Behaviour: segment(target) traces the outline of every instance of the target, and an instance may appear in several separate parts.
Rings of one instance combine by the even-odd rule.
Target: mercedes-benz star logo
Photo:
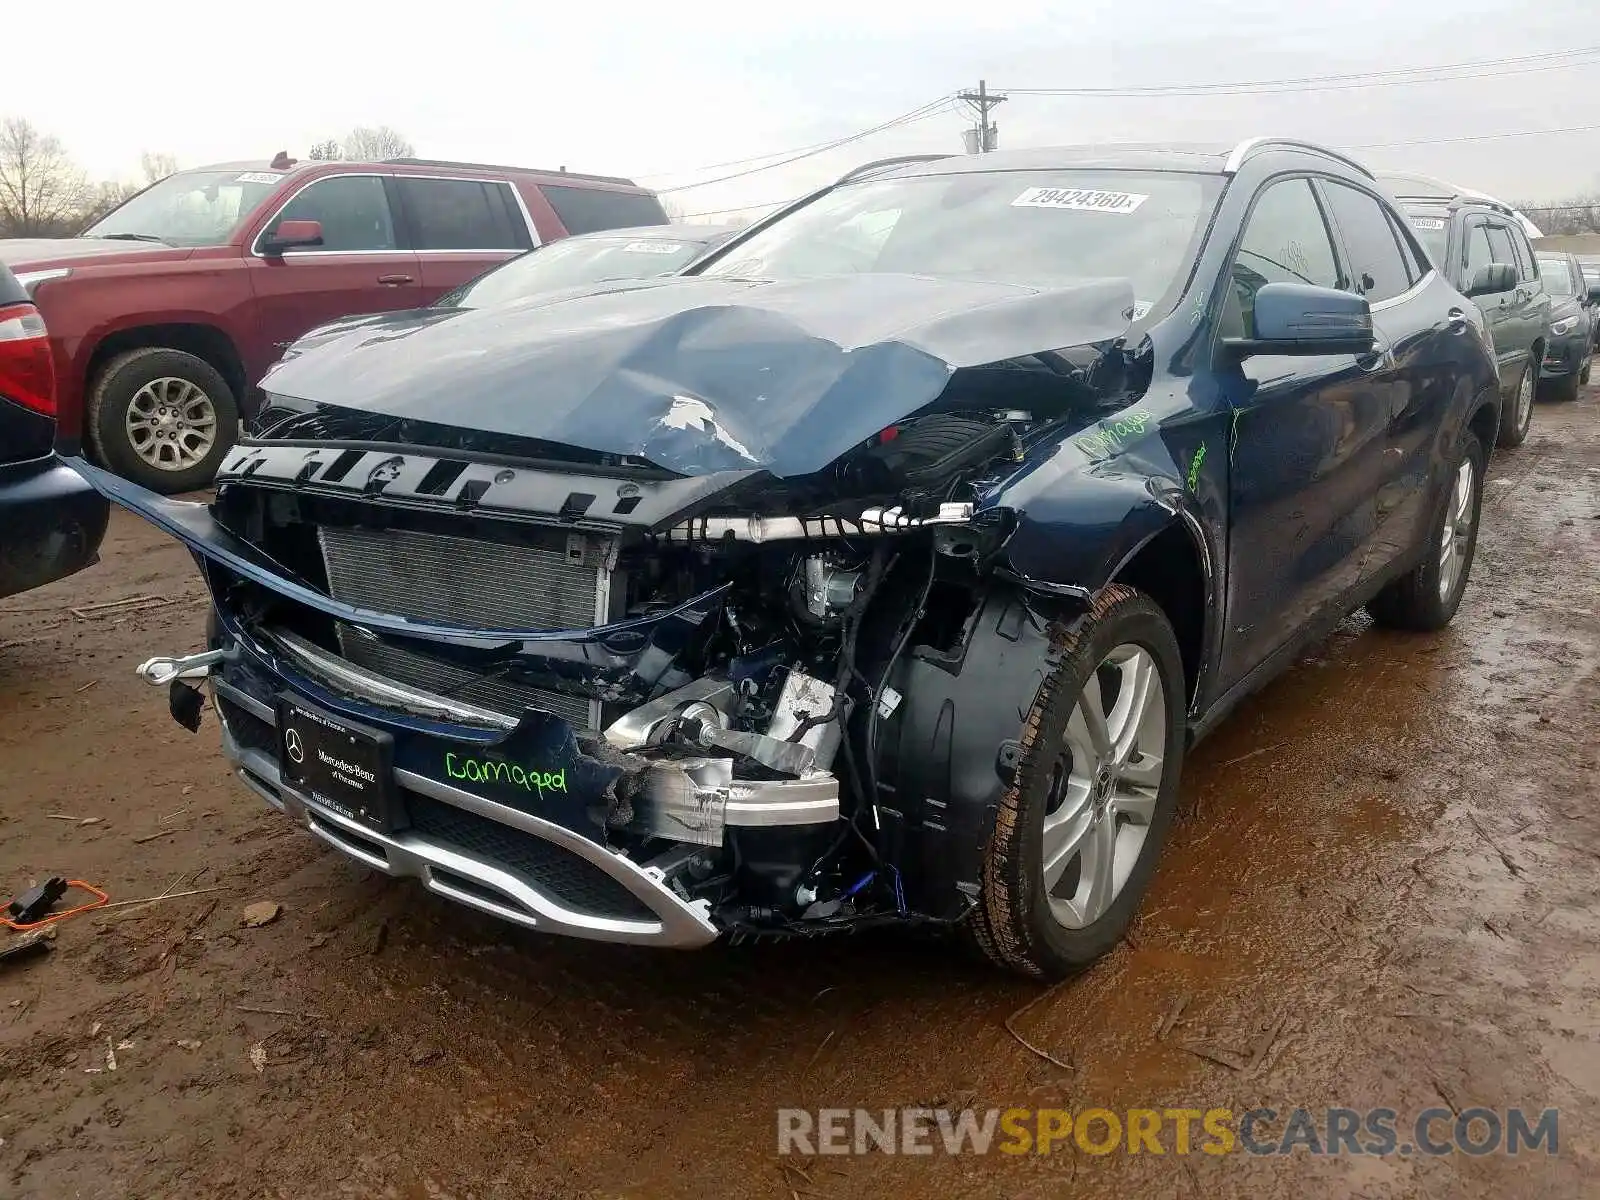
[[[300,733],[295,729],[291,728],[285,733],[285,748],[290,759],[297,764],[304,763],[304,751]]]

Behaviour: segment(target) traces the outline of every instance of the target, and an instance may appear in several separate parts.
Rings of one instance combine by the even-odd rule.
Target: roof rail
[[[1517,212],[1514,207],[1504,202],[1485,195],[1468,192],[1459,192],[1447,202],[1452,208],[1464,205],[1477,205],[1490,208],[1509,216],[1516,216]]]
[[[894,156],[872,161],[857,167],[840,177],[835,184],[843,184],[870,172],[897,165],[943,160],[955,156],[948,154],[914,154]]]
[[[1292,149],[1320,154],[1353,168],[1370,178],[1375,178],[1372,171],[1357,160],[1321,145],[1300,139],[1265,136],[1258,136],[1241,141],[1233,148],[1224,165],[1223,172],[1229,174],[1236,173],[1253,152],[1271,147]]]
[[[388,164],[508,173],[566,176],[572,179],[632,186],[638,186],[631,178],[570,172],[563,167],[555,170],[549,169],[515,167],[511,166],[408,157],[396,157],[382,160]]]

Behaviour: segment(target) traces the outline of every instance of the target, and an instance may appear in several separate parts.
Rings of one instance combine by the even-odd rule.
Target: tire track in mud
[[[1179,821],[1132,939],[1086,975],[1053,991],[1019,1018],[1018,1030],[1078,1068],[1065,1073],[1019,1046],[1003,1022],[1040,992],[922,940],[878,935],[825,942],[660,953],[541,939],[345,863],[243,793],[218,757],[210,720],[196,739],[171,727],[162,696],[128,674],[140,658],[195,645],[200,617],[171,605],[115,624],[0,613],[0,654],[0,875],[67,869],[107,883],[119,898],[151,894],[201,866],[223,891],[214,912],[186,935],[210,895],[170,903],[133,922],[66,925],[51,957],[0,979],[0,1190],[21,1197],[176,1195],[576,1197],[809,1194],[774,1155],[777,1107],[929,1105],[1280,1106],[1556,1103],[1582,1114],[1600,1093],[1600,979],[1592,883],[1600,851],[1592,772],[1600,711],[1600,601],[1600,406],[1592,389],[1578,405],[1540,405],[1528,444],[1492,457],[1478,563],[1458,624],[1439,636],[1392,635],[1356,618],[1230,719],[1190,760]],[[1595,1134],[1574,1124],[1569,1154],[1551,1162],[1112,1157],[819,1158],[803,1164],[819,1197],[1308,1194],[1586,1195]],[[102,566],[36,594],[40,604],[80,605],[194,586],[187,557],[119,517]],[[1248,1049],[1286,1017],[1258,1071],[1236,1072],[1183,1048]],[[242,904],[277,899],[285,914],[263,930],[237,928]],[[175,834],[135,847],[128,840],[187,802],[193,811]],[[92,1075],[107,1032],[133,1042],[115,1072]],[[44,818],[70,800],[106,823],[83,829]],[[1182,996],[1189,1001],[1165,1040],[1155,1033]]]

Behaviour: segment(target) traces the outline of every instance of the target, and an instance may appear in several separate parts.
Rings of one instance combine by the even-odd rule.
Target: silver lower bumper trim
[[[276,762],[259,751],[239,745],[223,719],[223,750],[246,786],[345,855],[389,876],[416,879],[431,891],[519,925],[545,932],[602,941],[679,948],[700,948],[718,937],[706,901],[686,902],[669,888],[661,868],[637,863],[555,824],[409,771],[395,771],[400,786],[543,839],[591,863],[623,887],[655,915],[653,920],[630,920],[576,911],[542,891],[538,881],[409,831],[383,835],[324,808],[283,784]],[[262,720],[276,723],[272,709],[213,679],[218,692]]]

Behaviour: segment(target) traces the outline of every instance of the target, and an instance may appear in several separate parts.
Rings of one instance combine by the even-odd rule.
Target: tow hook
[[[145,661],[135,671],[138,676],[155,686],[165,686],[177,680],[204,679],[212,673],[212,669],[227,657],[227,650],[216,649],[180,657],[155,657]]]
[[[204,705],[204,695],[198,688],[185,681],[203,681],[228,655],[228,651],[217,649],[177,658],[167,657],[153,657],[138,667],[136,673],[152,685],[168,687],[169,711],[176,722],[191,732],[198,732]]]

